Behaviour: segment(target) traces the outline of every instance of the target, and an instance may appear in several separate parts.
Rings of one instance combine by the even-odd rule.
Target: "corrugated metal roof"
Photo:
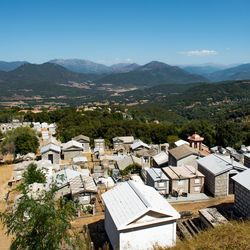
[[[70,187],[72,195],[74,195],[83,192],[92,192],[96,193],[97,191],[97,187],[92,177],[89,176],[79,175],[69,181],[70,185]]]
[[[247,169],[246,167],[239,163],[235,161],[229,157],[222,155],[214,154],[212,154],[203,158],[198,159],[197,162],[206,169],[214,175],[216,175],[215,176],[220,174],[231,170],[232,169],[238,169],[243,171],[243,170]]]
[[[232,177],[232,179],[243,186],[247,189],[250,190],[250,169],[248,169],[240,173],[235,176]]]
[[[163,152],[162,152],[154,156],[153,157],[154,161],[158,164],[156,165],[160,165],[168,162],[169,158],[167,153]]]
[[[154,181],[162,181],[169,180],[169,179],[165,174],[160,168],[151,168],[147,169],[147,172],[151,177]]]
[[[118,230],[127,229],[125,228],[140,226],[140,223],[131,224],[135,221],[144,215],[151,211],[159,214],[164,215],[164,220],[175,220],[181,217],[179,214],[154,188],[132,181],[128,181],[118,185],[101,196]],[[155,218],[150,221],[144,224],[152,224],[162,219],[163,218]]]

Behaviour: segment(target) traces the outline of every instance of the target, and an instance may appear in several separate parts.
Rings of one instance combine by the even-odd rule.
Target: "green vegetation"
[[[174,250],[196,250],[211,249],[215,250],[228,249],[250,249],[250,221],[241,222],[231,221],[230,224],[223,225],[210,230],[205,231],[188,241],[184,241],[177,243],[176,247],[168,248],[163,248],[157,247],[154,249],[165,250],[169,249]]]
[[[7,235],[15,236],[12,239],[11,249],[49,249],[54,250],[59,249],[62,245],[70,247],[70,246],[74,249],[85,249],[82,241],[78,233],[76,233],[70,222],[74,219],[77,212],[77,208],[73,202],[65,199],[55,200],[55,195],[58,190],[56,185],[52,186],[49,191],[38,190],[35,194],[31,195],[29,192],[28,185],[35,182],[44,182],[45,176],[38,170],[37,170],[35,165],[31,164],[28,169],[24,174],[24,181],[25,185],[17,189],[22,190],[22,194],[19,199],[14,209],[8,209],[4,212],[0,214],[0,218],[3,225],[7,227]]]
[[[13,130],[5,132],[5,139],[1,142],[0,147],[0,149],[1,153],[6,154],[10,153],[11,154],[15,154],[19,153],[22,154],[26,154],[30,152],[36,153],[39,145],[39,143],[34,131],[30,128],[28,127],[19,127]]]
[[[19,191],[23,191],[27,190],[27,189],[30,184],[37,183],[46,183],[46,176],[44,172],[40,169],[37,169],[37,165],[32,163],[28,165],[27,169],[24,173],[23,176],[23,180],[22,184],[20,184],[17,188]]]
[[[134,164],[132,164],[128,166],[123,170],[120,170],[121,175],[125,176],[125,175],[137,173],[140,173],[141,169],[141,165],[140,165],[136,163]]]

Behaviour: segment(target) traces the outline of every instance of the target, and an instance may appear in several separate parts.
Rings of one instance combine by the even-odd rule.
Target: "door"
[[[49,159],[52,163],[53,165],[53,154],[49,154],[48,157],[48,161]]]

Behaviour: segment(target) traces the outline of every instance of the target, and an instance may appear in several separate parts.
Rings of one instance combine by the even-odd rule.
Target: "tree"
[[[23,177],[24,180],[22,184],[19,185],[17,189],[21,191],[25,191],[27,189],[28,185],[35,183],[46,183],[46,176],[44,172],[40,169],[37,169],[37,165],[33,163],[32,163],[30,164],[29,164],[26,171],[24,172]]]
[[[73,202],[65,199],[55,200],[55,194],[58,190],[58,188],[55,184],[49,191],[38,191],[35,199],[26,189],[18,201],[18,205],[13,209],[8,210],[0,214],[0,218],[2,222],[7,228],[7,235],[14,235],[11,246],[11,249],[26,249],[30,250],[37,249],[49,249],[51,250],[58,249],[63,245],[70,246],[74,249],[87,249],[83,244],[78,234],[75,232],[70,223],[76,214],[77,208]]]
[[[26,154],[30,152],[36,153],[38,148],[39,144],[37,137],[33,135],[27,134],[21,134],[16,137],[14,142],[16,147],[16,153]]]
[[[34,152],[35,154],[38,148],[39,144],[39,143],[35,133],[35,131],[28,127],[19,127],[17,128],[12,130],[5,133],[5,138],[1,144],[0,145],[0,150],[3,154],[7,154],[9,153],[13,154],[18,153],[25,154],[29,152]]]

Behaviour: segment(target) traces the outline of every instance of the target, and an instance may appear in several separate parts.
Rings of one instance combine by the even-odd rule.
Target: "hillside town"
[[[229,219],[246,219],[250,217],[250,146],[242,145],[239,151],[229,147],[224,148],[220,146],[210,148],[203,143],[205,138],[195,132],[188,137],[175,141],[172,145],[165,143],[155,145],[146,143],[139,139],[129,136],[120,135],[113,138],[113,145],[109,147],[103,138],[91,138],[81,134],[62,144],[56,137],[56,124],[49,124],[45,122],[22,123],[14,119],[12,123],[1,124],[0,128],[4,136],[9,131],[19,127],[31,127],[35,132],[39,140],[39,148],[36,154],[31,152],[25,155],[16,155],[11,176],[8,182],[9,189],[6,194],[5,200],[13,198],[13,207],[18,206],[21,195],[12,191],[22,182],[24,174],[31,164],[35,164],[38,169],[45,173],[46,183],[33,183],[29,185],[29,195],[35,199],[43,191],[49,190],[56,183],[58,188],[54,199],[65,198],[74,202],[78,207],[77,216],[82,227],[89,227],[92,247],[97,249],[106,242],[114,249],[152,249],[156,246],[162,247],[173,246],[180,240],[189,239],[200,233],[204,229],[213,228],[219,225],[227,223]],[[209,206],[215,202],[219,203],[228,197],[233,201],[233,207]],[[188,205],[201,204],[198,214],[188,211]],[[1,155],[1,164],[7,164],[7,156]],[[187,209],[181,210],[175,209],[182,204],[187,205]],[[93,222],[99,223],[101,218],[101,225],[94,227]],[[95,228],[91,233],[91,227]]]

